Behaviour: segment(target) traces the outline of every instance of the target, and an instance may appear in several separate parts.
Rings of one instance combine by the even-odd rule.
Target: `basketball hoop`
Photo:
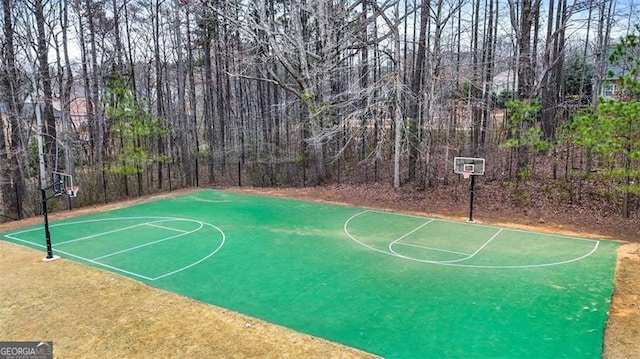
[[[472,173],[472,170],[468,169],[465,169],[462,173],[464,179],[469,179]]]
[[[77,197],[77,194],[80,188],[79,186],[71,186],[69,187],[65,187],[65,193],[66,193],[68,197],[72,197],[73,198]]]

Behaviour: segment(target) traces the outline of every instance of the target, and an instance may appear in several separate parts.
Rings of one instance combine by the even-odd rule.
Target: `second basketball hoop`
[[[459,174],[464,176],[464,178],[468,178],[471,176],[484,175],[485,169],[485,158],[463,157],[454,157],[454,173]]]
[[[485,158],[465,157],[454,157],[454,173],[462,175],[465,180],[471,178],[469,189],[470,191],[469,218],[468,222],[473,222],[473,205],[475,186],[475,176],[484,175],[485,169]]]

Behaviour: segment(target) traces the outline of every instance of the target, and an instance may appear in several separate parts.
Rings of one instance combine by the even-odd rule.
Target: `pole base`
[[[43,262],[47,262],[54,261],[61,258],[60,256],[54,255],[51,257],[47,257],[45,256],[42,260]]]

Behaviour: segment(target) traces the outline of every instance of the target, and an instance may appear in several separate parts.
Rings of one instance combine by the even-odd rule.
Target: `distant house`
[[[31,102],[24,102],[19,115],[19,120],[22,124],[22,129],[27,133],[38,133],[36,126],[37,126],[36,115],[36,104]],[[9,119],[9,108],[6,103],[0,103],[0,119],[2,126],[2,128],[5,132],[5,144],[6,148],[10,148],[11,129]],[[61,116],[61,112],[54,109],[54,116],[57,122]]]
[[[20,118],[24,120],[36,120],[36,104],[32,102],[24,102],[20,114]],[[8,119],[8,106],[4,103],[0,103],[0,115],[4,121]],[[57,120],[61,118],[61,112],[54,107],[54,116]]]
[[[612,55],[616,53],[617,47],[616,45],[610,45],[607,51],[607,61],[604,81],[600,90],[600,96],[606,100],[614,98],[619,98],[624,95],[621,80],[625,76],[632,75],[632,71],[637,67],[636,59],[640,57],[640,49],[632,47],[624,50],[625,51],[624,55],[618,53],[616,57],[617,59],[615,63],[611,63],[610,59]],[[635,80],[640,80],[640,74],[636,73],[634,74]]]
[[[87,119],[87,102],[85,98],[81,98],[77,97],[77,98],[72,99],[69,106],[69,110],[72,121],[78,126],[82,126],[86,125]]]
[[[626,71],[622,66],[609,64],[606,71],[605,76],[605,80],[600,90],[600,96],[606,100],[614,98],[619,94],[620,88],[620,79]]]
[[[24,125],[25,130],[30,127],[34,132],[37,123],[36,110],[36,103],[30,102],[24,102],[22,108],[19,115],[20,122],[21,120]],[[0,117],[2,121],[4,129],[9,132],[9,118],[8,113],[9,109],[6,103],[0,103]],[[62,115],[60,111],[54,108],[54,117],[56,121],[59,121]]]
[[[69,119],[72,121],[66,125],[62,123],[63,119],[63,107],[59,99],[53,100],[54,116],[57,126],[57,131],[71,131],[75,132],[81,137],[85,137],[87,124],[87,117],[86,100],[83,98],[74,98],[69,103]],[[20,121],[22,121],[25,130],[31,129],[31,133],[37,133],[36,128],[37,121],[36,114],[36,103],[28,101],[24,103],[20,113]],[[5,131],[9,132],[8,112],[8,106],[4,103],[0,103],[0,118],[4,126]],[[6,134],[8,139],[8,132]]]
[[[87,122],[87,106],[86,99],[81,97],[75,97],[69,101],[68,108],[70,118],[73,124],[73,127],[77,129],[86,126]],[[55,109],[59,111],[63,111],[63,106],[60,100],[56,99],[53,104]]]
[[[89,139],[88,122],[87,100],[83,97],[76,97],[71,100],[69,104],[69,114],[73,128],[78,134],[81,139],[86,141]]]

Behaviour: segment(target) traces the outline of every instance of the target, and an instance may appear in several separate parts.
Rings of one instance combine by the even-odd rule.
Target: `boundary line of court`
[[[56,253],[60,253],[66,256],[72,257],[87,262],[114,270],[123,273],[140,278],[151,281],[155,280],[155,279],[133,272],[125,270],[121,268],[113,266],[100,262],[67,252],[62,250],[56,249]],[[12,235],[5,235],[5,237],[13,240],[22,242],[30,245],[45,248],[47,246],[18,238]]]
[[[71,257],[116,271],[122,273],[150,281],[155,281],[183,271],[201,263],[216,254],[224,245],[226,241],[226,235],[220,228],[211,224],[197,220],[182,218],[141,216],[143,217],[123,217],[95,219],[54,224],[50,227],[54,227],[103,221],[142,219],[154,219],[158,220],[149,223],[161,222],[169,220],[195,222],[200,224],[199,228],[190,233],[194,232],[201,229],[206,225],[216,230],[221,234],[221,238],[219,246],[213,251],[204,257],[187,265],[167,273],[154,277],[150,277],[101,262],[96,260],[107,257],[118,253],[114,253],[94,259],[87,258],[55,248],[55,252]],[[46,248],[45,245],[22,239],[14,235],[36,231],[41,227],[35,227],[24,230],[2,235],[9,239],[17,241],[41,248]],[[119,231],[117,230],[97,234],[90,237],[94,237]],[[143,224],[126,227],[131,228],[147,224]],[[122,251],[127,251],[137,249],[133,247]],[[176,238],[186,234],[180,234],[172,237]],[[171,238],[166,238],[158,241],[164,241]]]
[[[393,251],[389,252],[369,245],[359,240],[348,231],[348,225],[355,218],[367,213],[376,213],[397,215],[425,219],[430,219],[429,217],[424,217],[413,215],[406,215],[393,212],[370,210],[364,210],[353,215],[346,220],[343,225],[343,229],[346,235],[352,240],[361,245],[374,251],[388,255],[418,262],[438,265],[459,267],[481,269],[521,269],[547,267],[566,264],[579,261],[591,255],[599,248],[600,240],[595,240],[576,237],[552,234],[547,236],[586,241],[594,243],[594,247],[587,253],[581,256],[563,261],[548,263],[524,265],[478,265],[455,263],[459,261],[470,259],[471,257],[453,261],[439,261],[425,260],[404,256]],[[512,230],[518,232],[547,235],[546,233],[540,233],[531,231],[521,230],[485,225],[481,225],[444,220],[439,220],[449,223],[475,225],[490,228],[498,229],[499,231],[475,252],[472,256],[474,256],[478,253],[496,237],[504,229]],[[406,237],[408,233],[395,240],[394,242]],[[430,223],[440,219],[431,219]]]

